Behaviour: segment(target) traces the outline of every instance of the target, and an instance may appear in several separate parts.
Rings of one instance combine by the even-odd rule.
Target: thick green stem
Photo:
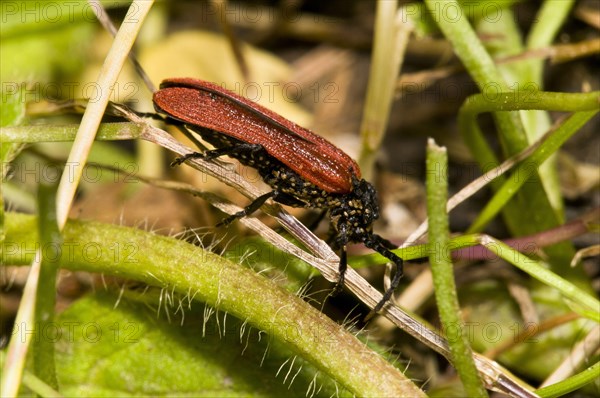
[[[69,221],[63,231],[64,244],[60,259],[61,267],[71,270],[80,270],[134,279],[197,299],[231,314],[283,341],[292,349],[358,396],[422,396],[423,392],[395,368],[340,326],[297,297],[285,291],[267,279],[203,249],[181,241],[132,228],[89,222]],[[14,264],[28,264],[30,255],[20,249],[34,245],[39,241],[35,231],[35,217],[8,212],[7,223],[7,238],[3,247],[4,262]]]

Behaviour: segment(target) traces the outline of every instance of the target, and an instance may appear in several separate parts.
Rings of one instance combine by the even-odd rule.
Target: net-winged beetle
[[[320,136],[249,100],[210,82],[189,78],[171,78],[163,81],[153,97],[154,106],[157,112],[197,133],[215,148],[201,153],[192,153],[176,160],[178,164],[192,157],[212,159],[225,155],[235,158],[243,164],[255,168],[272,191],[257,198],[242,211],[225,219],[221,224],[226,224],[238,218],[246,216],[257,210],[269,198],[287,206],[322,209],[328,212],[332,226],[334,248],[340,249],[339,278],[338,286],[343,285],[345,271],[347,267],[346,246],[349,242],[360,242],[394,262],[397,268],[390,287],[373,310],[379,311],[389,299],[398,284],[403,272],[403,260],[390,250],[393,246],[390,242],[372,232],[372,224],[379,216],[379,209],[375,187],[361,177],[360,169],[354,160],[341,150]]]

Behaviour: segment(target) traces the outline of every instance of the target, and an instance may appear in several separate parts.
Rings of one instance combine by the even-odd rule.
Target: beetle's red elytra
[[[166,113],[173,118],[190,125],[195,125],[221,132],[246,143],[261,145],[269,155],[275,157],[291,169],[320,188],[332,193],[348,193],[352,188],[352,174],[360,179],[360,171],[356,162],[341,150],[313,132],[294,123],[262,106],[212,83],[186,78],[165,80],[161,85],[161,89],[155,93],[153,100],[159,111]]]
[[[192,153],[178,159],[175,163],[179,164],[190,158],[213,159],[225,155],[235,158],[243,164],[256,168],[265,182],[271,187],[272,191],[257,198],[243,210],[223,220],[220,224],[226,224],[238,218],[249,215],[260,208],[264,202],[270,198],[285,205],[326,210],[331,221],[331,244],[340,251],[339,278],[338,287],[343,285],[346,267],[346,247],[349,242],[359,242],[381,254],[396,264],[397,269],[390,286],[373,311],[377,312],[388,301],[403,275],[403,260],[390,250],[393,246],[390,242],[372,232],[372,224],[379,216],[376,189],[362,177],[357,163],[340,149],[318,135],[251,101],[210,82],[189,78],[173,78],[163,81],[153,98],[155,108],[158,113],[166,116],[166,121],[184,126],[197,133],[216,148],[202,153]]]

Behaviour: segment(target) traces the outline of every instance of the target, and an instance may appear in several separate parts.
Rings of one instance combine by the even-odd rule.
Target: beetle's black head
[[[370,183],[365,180],[354,177],[352,183],[353,188],[352,191],[341,196],[339,206],[331,208],[330,213],[333,225],[338,234],[339,241],[336,243],[343,245],[350,241],[357,242],[364,241],[372,232],[372,224],[379,216],[379,209],[376,190]]]

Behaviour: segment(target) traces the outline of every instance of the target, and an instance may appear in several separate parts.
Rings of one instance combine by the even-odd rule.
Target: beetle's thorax
[[[354,189],[349,193],[339,197],[339,205],[330,208],[330,212],[333,228],[337,231],[340,236],[345,236],[345,241],[362,241],[371,234],[372,224],[379,216],[379,209],[376,190],[370,183],[363,179],[359,180],[355,178],[352,183]],[[347,242],[338,242],[344,244]]]

